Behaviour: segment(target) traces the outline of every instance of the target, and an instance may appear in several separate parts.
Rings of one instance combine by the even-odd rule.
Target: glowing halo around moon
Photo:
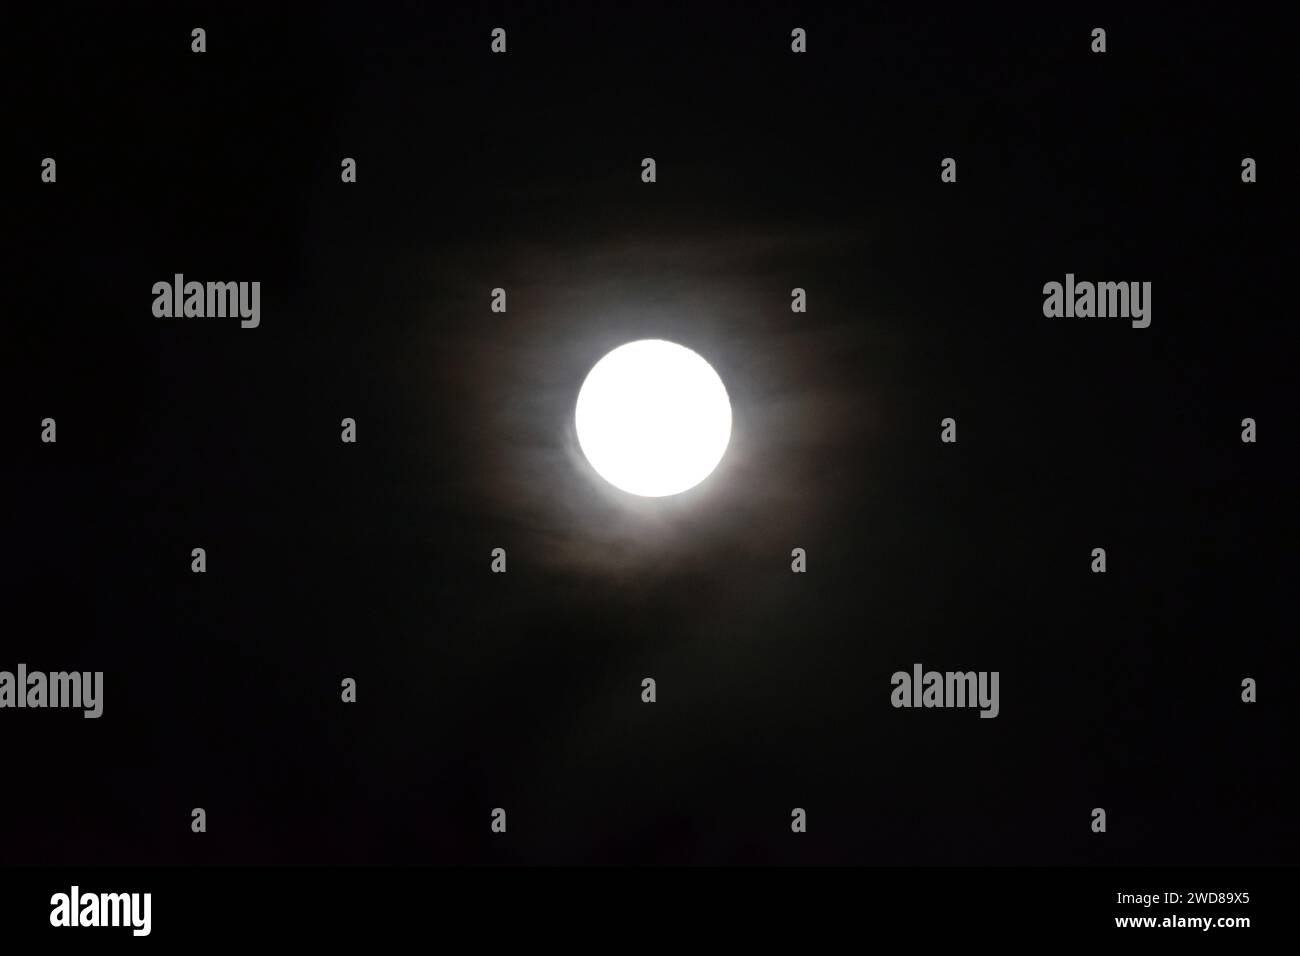
[[[644,497],[663,497],[678,494],[696,486],[713,472],[728,447],[732,422],[731,405],[724,385],[714,369],[694,351],[669,341],[649,339],[627,343],[604,355],[589,372],[579,392],[574,416],[578,442],[589,463],[602,478],[625,492]]]

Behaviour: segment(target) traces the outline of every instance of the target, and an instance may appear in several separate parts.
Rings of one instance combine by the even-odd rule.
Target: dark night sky
[[[5,443],[17,464],[0,668],[104,670],[106,713],[0,712],[4,862],[440,862],[1253,863],[1296,859],[1295,784],[1295,316],[1282,282],[1296,260],[1284,135],[1295,116],[1293,53],[1282,31],[1248,9],[1147,19],[1094,5],[1032,14],[755,5],[552,5],[449,10],[416,3],[303,12],[289,5],[54,7],[12,32],[6,220],[18,242],[7,272]],[[709,481],[676,499],[637,502],[600,486],[574,448],[571,408],[584,374],[610,347],[644,336],[677,340],[706,356],[727,383],[736,417],[730,452]],[[1001,715],[891,709],[889,675],[918,661],[931,668],[1001,671]],[[178,272],[199,280],[261,280],[262,324],[152,316],[150,286]],[[1070,271],[1081,279],[1153,282],[1153,322],[1043,318],[1041,285]],[[1110,53],[1088,53],[1091,27],[1107,27]],[[493,26],[510,31],[507,56],[487,52]],[[957,417],[960,443],[940,444],[939,419]],[[808,29],[809,54],[789,53],[791,27]],[[359,444],[339,443],[341,417],[358,419]],[[58,445],[38,443],[42,417],[58,419]],[[1260,183],[1240,183],[1241,157],[1259,160]],[[809,573],[790,574],[790,548],[808,549]],[[1243,416],[1259,420],[1259,444],[1238,441]],[[507,575],[488,573],[493,547],[509,549]],[[1259,704],[1239,702],[1243,676],[1260,681]],[[789,833],[793,806],[809,809],[809,833]],[[358,159],[358,184],[339,183],[341,157]],[[209,53],[189,53],[191,27],[207,28]],[[190,548],[207,548],[208,574],[189,573]],[[342,677],[358,679],[358,704],[338,702]],[[943,156],[958,158],[958,184],[939,183]],[[1107,808],[1109,833],[1088,832],[1092,807]],[[791,287],[808,289],[809,313],[790,313]],[[487,829],[495,806],[510,814],[505,838]],[[508,314],[488,311],[494,286],[509,290]],[[189,833],[194,806],[208,810],[209,834]],[[1108,574],[1087,571],[1095,546],[1108,549]],[[659,703],[640,703],[642,677],[658,680]],[[45,155],[58,159],[58,184],[38,180]],[[658,183],[640,183],[642,157],[657,159]]]

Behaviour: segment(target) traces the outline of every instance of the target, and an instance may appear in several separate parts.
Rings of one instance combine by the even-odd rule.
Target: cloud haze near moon
[[[863,450],[878,422],[877,388],[861,370],[872,367],[873,325],[858,314],[817,316],[818,294],[811,293],[811,316],[790,311],[790,289],[801,284],[790,262],[824,255],[834,236],[812,242],[760,236],[680,242],[621,241],[575,251],[531,250],[508,260],[487,286],[468,284],[471,273],[444,259],[438,272],[442,281],[459,281],[458,309],[463,318],[453,334],[431,327],[415,354],[437,354],[439,380],[463,428],[452,466],[438,465],[438,480],[455,486],[455,498],[477,500],[484,514],[501,525],[502,542],[519,563],[646,586],[697,561],[748,558],[788,565],[790,549],[816,538],[848,479],[835,464]],[[574,402],[586,373],[610,349],[639,338],[666,338],[695,350],[719,372],[731,396],[734,416],[731,444],[719,467],[702,484],[670,499],[636,499],[611,487],[594,473],[577,444],[573,421]],[[508,289],[508,313],[490,314],[487,295],[494,284]]]

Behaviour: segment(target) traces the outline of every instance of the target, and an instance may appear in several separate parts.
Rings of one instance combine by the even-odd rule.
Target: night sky
[[[4,863],[642,863],[1065,864],[1270,863],[1296,859],[1295,453],[1294,213],[1290,188],[1295,87],[1291,41],[1248,7],[1151,17],[1093,4],[1022,13],[762,4],[335,5],[66,5],[24,14],[9,37],[7,146],[4,442],[11,468],[0,669],[103,670],[104,713],[0,711]],[[585,374],[606,351],[635,338],[668,338],[698,351],[727,383],[735,418],[728,455],[705,483],[673,499],[635,499],[604,484],[576,449],[572,406]],[[913,666],[1001,672],[1001,711],[892,709],[890,675]],[[178,272],[193,280],[262,282],[261,323],[153,316],[151,285]],[[1043,317],[1043,283],[1078,279],[1152,282],[1152,321]],[[1108,53],[1088,52],[1094,26],[1107,28]],[[791,808],[807,808],[808,833],[790,832]],[[808,54],[790,53],[793,27],[808,30]],[[509,31],[506,55],[488,51],[495,26]],[[1107,574],[1089,573],[1092,548],[1107,549]],[[357,444],[340,443],[341,418],[357,419]],[[1091,808],[1107,809],[1108,833],[1090,832]],[[492,288],[508,290],[508,313],[489,311]],[[489,831],[492,808],[508,810],[508,833]],[[341,158],[357,159],[357,183],[340,183]],[[191,548],[206,548],[208,572],[190,573]],[[58,183],[39,181],[44,156],[57,158]],[[808,313],[791,313],[791,288],[807,289]],[[44,417],[57,419],[58,444],[39,442]],[[190,832],[191,808],[206,808],[208,833]],[[508,550],[508,574],[488,570],[495,547]],[[1242,678],[1258,680],[1259,703],[1241,702]],[[194,26],[207,29],[208,53],[190,53]],[[1244,156],[1258,160],[1259,182],[1240,181]],[[807,549],[808,573],[790,573],[794,547]],[[940,159],[952,156],[959,181],[940,183]],[[958,443],[939,442],[946,416],[958,420]],[[1239,440],[1245,416],[1258,420],[1258,443]],[[342,678],[357,679],[357,703],[340,702]],[[641,703],[642,678],[657,680],[658,702]],[[658,182],[641,183],[642,158],[656,159]]]

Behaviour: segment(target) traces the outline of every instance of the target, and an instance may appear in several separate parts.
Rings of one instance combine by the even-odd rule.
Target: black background
[[[8,37],[8,144],[5,446],[15,462],[0,669],[105,671],[105,712],[3,711],[3,863],[401,862],[1272,863],[1295,861],[1294,441],[1293,218],[1281,196],[1292,158],[1281,143],[1295,115],[1293,53],[1284,28],[1249,8],[1144,15],[1092,5],[1039,11],[755,5],[86,5],[26,10]],[[729,385],[736,417],[732,456],[703,487],[655,507],[611,498],[569,454],[571,404],[587,368],[614,344],[656,335],[704,353]],[[924,666],[1001,671],[1001,715],[891,709],[889,674]],[[178,271],[192,279],[262,281],[262,321],[154,318],[150,288]],[[1042,284],[1079,279],[1153,282],[1152,323],[1042,317]],[[940,418],[958,419],[959,444],[939,443]],[[809,573],[790,574],[790,548],[808,548]],[[489,54],[492,27],[508,29],[509,53]],[[358,158],[358,183],[339,183],[341,157]],[[1108,29],[1109,53],[1089,53],[1092,27]],[[809,313],[790,313],[791,287],[808,289]],[[508,314],[488,311],[494,286],[510,291]],[[339,680],[357,678],[359,703],[339,702]],[[809,53],[790,54],[792,27],[808,29]],[[208,573],[190,574],[190,548],[207,548]],[[943,156],[958,159],[958,184],[939,183]],[[343,416],[358,419],[358,444],[338,441]],[[1260,182],[1240,182],[1241,157],[1257,158]],[[58,419],[58,444],[39,443],[43,417]],[[58,184],[40,183],[42,157],[58,159]],[[491,808],[508,810],[508,834],[489,832]],[[640,703],[642,677],[657,678],[659,703]],[[496,546],[509,550],[509,573],[488,573]],[[206,808],[209,832],[190,833],[190,808]],[[789,832],[793,806],[808,809],[808,833]],[[1258,444],[1238,440],[1244,416],[1259,421]],[[1108,549],[1108,574],[1088,573],[1096,546]],[[1259,680],[1259,703],[1240,702],[1244,676]],[[192,27],[207,29],[208,53],[190,53]],[[657,158],[658,183],[640,182],[642,157]],[[1094,806],[1109,812],[1107,834],[1089,831]]]

